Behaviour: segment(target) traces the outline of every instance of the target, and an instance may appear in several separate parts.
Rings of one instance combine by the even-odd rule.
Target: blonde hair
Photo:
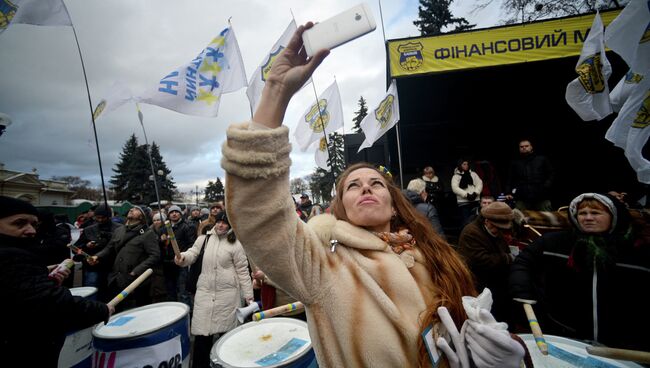
[[[407,190],[415,192],[418,194],[422,193],[426,188],[426,184],[424,180],[417,178],[412,180],[408,183]]]
[[[425,259],[425,265],[431,277],[433,285],[437,287],[433,300],[419,316],[421,334],[427,327],[440,321],[437,311],[438,307],[446,306],[459,331],[467,317],[462,304],[462,296],[477,296],[472,275],[465,263],[446,241],[435,232],[425,216],[419,213],[401,193],[399,188],[393,183],[392,179],[368,163],[357,163],[347,168],[337,179],[336,198],[332,204],[332,213],[340,220],[349,221],[342,200],[345,181],[350,174],[358,169],[367,168],[377,171],[384,179],[388,190],[392,198],[396,216],[391,223],[391,232],[401,228],[408,228],[415,238],[418,248]],[[430,360],[423,339],[418,339],[418,363],[420,367],[430,367]]]

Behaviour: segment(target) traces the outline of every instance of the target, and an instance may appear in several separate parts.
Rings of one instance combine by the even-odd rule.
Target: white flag
[[[135,100],[133,94],[128,86],[124,83],[120,81],[116,81],[110,88],[106,97],[100,100],[93,113],[95,121],[100,117],[104,116],[125,104],[126,103]]]
[[[295,131],[294,135],[303,152],[307,150],[311,143],[318,140],[326,134],[330,134],[343,127],[344,122],[341,101],[338,87],[335,80],[321,95],[318,99],[318,105],[314,103],[302,114]]]
[[[251,107],[251,111],[255,111],[259,102],[265,83],[273,63],[277,57],[288,44],[297,27],[294,19],[289,24],[280,38],[279,38],[265,57],[261,64],[254,71],[249,82],[249,85],[246,91]]]
[[[66,8],[62,0],[14,0],[12,1],[0,1],[0,33],[6,29],[9,25],[18,23],[45,26],[71,26],[72,23]]]
[[[605,33],[605,42],[608,47],[622,57],[628,65],[634,72],[645,75],[650,67],[650,3],[646,0],[631,0],[619,15],[609,24]]]
[[[372,146],[376,140],[382,136],[396,124],[400,120],[399,111],[399,102],[395,80],[392,80],[391,84],[386,94],[377,107],[367,115],[360,124],[365,136],[365,140],[361,145],[358,152],[365,148]]]
[[[180,67],[160,80],[157,90],[149,92],[138,100],[141,102],[155,105],[185,114],[198,116],[211,117],[217,116],[219,108],[220,96],[225,93],[233,92],[246,86],[246,78],[239,48],[233,29],[229,27],[223,30],[197,57],[187,64]]]
[[[317,166],[325,170],[329,170],[330,168],[328,161],[329,155],[326,141],[324,136],[318,142],[315,152],[315,161]]]
[[[619,112],[625,102],[630,95],[633,90],[641,81],[644,77],[643,75],[636,73],[630,69],[626,75],[622,77],[620,81],[610,93],[610,99],[612,107],[615,112]]]
[[[614,124],[623,124],[630,127],[625,148],[625,154],[628,160],[637,173],[638,180],[643,183],[650,184],[650,162],[643,157],[642,150],[647,141],[650,136],[650,100],[650,78],[644,78],[641,83],[637,85],[632,93],[623,106]]]
[[[606,57],[603,36],[603,24],[599,13],[596,13],[592,26],[588,36],[584,43],[580,57],[576,66],[577,78],[568,84],[565,97],[567,102],[580,117],[583,121],[600,120],[612,113],[612,109],[609,98],[609,90],[607,81],[611,73],[611,67]]]

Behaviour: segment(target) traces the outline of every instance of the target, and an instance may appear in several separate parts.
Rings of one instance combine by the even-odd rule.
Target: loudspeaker
[[[260,307],[257,302],[254,302],[249,305],[245,307],[239,308],[238,308],[236,312],[236,316],[239,322],[243,324],[244,320],[254,313],[260,310]]]

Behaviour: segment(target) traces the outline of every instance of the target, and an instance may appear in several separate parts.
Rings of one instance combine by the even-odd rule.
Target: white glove
[[[463,337],[467,322],[464,323],[460,333],[457,328],[446,307],[439,307],[437,311],[441,321],[449,334],[456,350],[452,349],[445,339],[441,337],[437,338],[436,345],[445,355],[449,362],[450,368],[470,368],[469,360]]]
[[[469,320],[463,328],[465,340],[473,361],[477,367],[507,367],[518,368],[524,356],[525,352],[522,346],[510,336],[507,330],[496,328],[491,324],[483,324]],[[479,316],[483,320],[495,320],[488,310],[482,309]]]

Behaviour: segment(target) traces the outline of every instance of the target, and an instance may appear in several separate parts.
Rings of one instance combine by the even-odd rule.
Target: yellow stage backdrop
[[[579,55],[595,15],[588,15],[510,26],[445,35],[388,41],[391,77],[400,77],[454,70],[512,64]],[[619,14],[620,10],[601,13],[603,22],[606,26]]]

